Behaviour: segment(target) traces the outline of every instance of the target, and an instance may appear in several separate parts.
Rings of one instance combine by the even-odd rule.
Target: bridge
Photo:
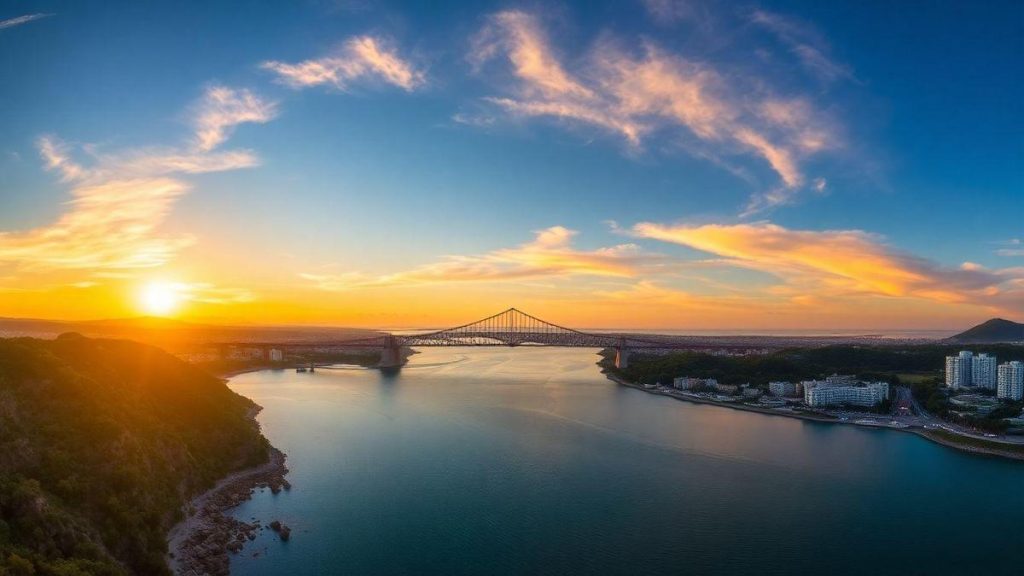
[[[514,308],[510,308],[502,312],[474,322],[451,328],[418,334],[382,334],[370,337],[332,342],[321,342],[314,344],[284,344],[276,347],[291,349],[309,347],[351,349],[377,349],[382,352],[379,367],[394,369],[406,363],[402,348],[423,347],[465,347],[533,345],[555,347],[604,348],[615,349],[615,366],[621,368],[628,367],[630,352],[635,351],[659,351],[707,348],[690,342],[675,342],[668,337],[646,336],[642,337],[625,334],[592,333],[576,330],[548,322]],[[713,348],[740,348],[740,346],[723,346],[719,344]]]

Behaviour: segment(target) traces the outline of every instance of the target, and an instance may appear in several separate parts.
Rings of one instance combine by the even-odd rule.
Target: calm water
[[[292,541],[283,544],[268,530],[232,560],[233,573],[249,575],[406,574],[1021,574],[1024,569],[1024,464],[962,455],[908,434],[815,423],[690,404],[614,385],[599,373],[592,350],[523,349],[425,350],[395,377],[353,367],[307,374],[285,371],[245,374],[232,380],[231,387],[266,407],[260,418],[269,439],[288,454],[293,490],[275,496],[265,491],[236,510],[239,518],[280,519],[293,528]]]

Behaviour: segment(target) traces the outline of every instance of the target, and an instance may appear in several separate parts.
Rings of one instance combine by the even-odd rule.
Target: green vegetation
[[[901,374],[916,374],[918,383],[933,381],[926,374],[937,374],[944,368],[945,356],[959,352],[963,345],[936,345],[914,346],[864,346],[842,345],[813,348],[790,349],[762,355],[732,356],[717,356],[694,352],[683,352],[659,356],[634,355],[628,368],[617,373],[634,382],[670,384],[675,376],[689,376],[701,378],[714,378],[725,384],[749,383],[760,386],[776,380],[797,381],[823,377],[834,373],[855,374],[866,380],[877,379],[899,384]],[[1024,345],[972,345],[971,350],[993,354],[1001,361],[1024,360]],[[614,370],[606,361],[604,367]]]
[[[0,574],[80,575],[168,574],[164,561],[166,532],[178,518],[186,498],[207,488],[230,471],[267,461],[269,446],[250,417],[256,407],[252,402],[230,391],[222,381],[155,348],[127,341],[92,339],[68,333],[55,340],[0,339]]]

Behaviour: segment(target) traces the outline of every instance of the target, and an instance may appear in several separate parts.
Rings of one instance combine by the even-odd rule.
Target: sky
[[[1024,321],[1024,7],[1018,2],[866,2],[643,0],[568,2],[377,2],[314,0],[302,2],[7,2],[0,9],[0,316],[83,320],[161,314],[203,323],[337,325],[388,328],[457,325],[514,306],[550,321],[579,328],[764,329],[957,329],[997,316]]]

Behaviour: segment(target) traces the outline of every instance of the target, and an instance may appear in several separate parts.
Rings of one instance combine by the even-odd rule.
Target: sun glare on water
[[[177,284],[165,282],[152,282],[143,287],[140,297],[140,306],[146,314],[157,316],[169,316],[176,312],[182,301],[182,294]]]

